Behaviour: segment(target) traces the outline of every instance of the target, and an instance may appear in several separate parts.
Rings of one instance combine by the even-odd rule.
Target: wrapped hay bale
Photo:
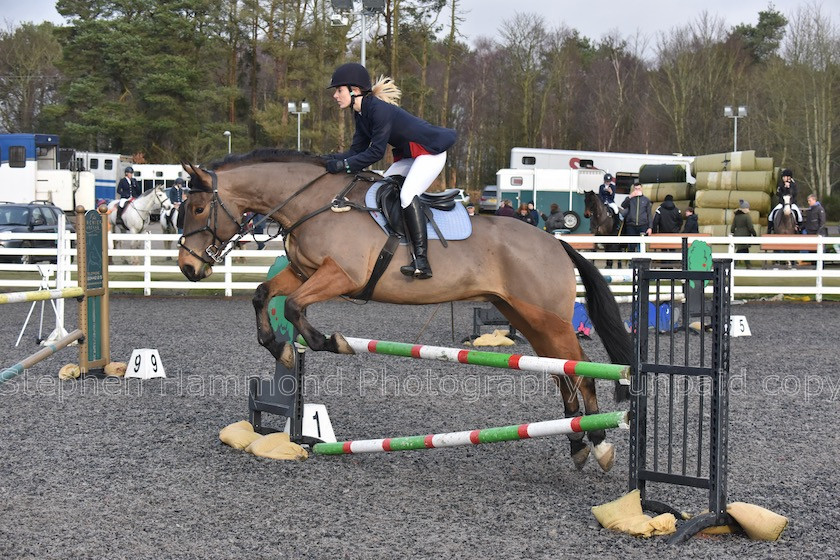
[[[741,199],[746,200],[750,205],[751,210],[757,211],[762,215],[768,214],[771,208],[771,200],[770,195],[765,192],[742,191],[704,190],[700,190],[696,192],[695,203],[696,207],[709,208],[735,209],[739,207],[739,203]]]
[[[665,197],[670,194],[676,200],[688,200],[694,198],[694,189],[692,185],[684,182],[680,183],[677,182],[673,183],[643,184],[643,194],[653,202],[664,201]]]
[[[686,208],[692,205],[692,200],[673,200],[674,205],[679,209],[681,213],[684,213]],[[661,204],[657,202],[653,202],[653,210],[655,213]]]
[[[682,183],[686,181],[686,169],[684,164],[645,164],[640,167],[639,174],[639,182],[643,184],[648,183]]]
[[[772,172],[774,168],[773,163],[773,157],[756,157],[755,169],[758,171],[770,171]]]
[[[750,171],[755,170],[756,161],[755,150],[750,151],[732,152],[696,156],[693,163],[693,173],[695,177],[699,172],[722,171]]]
[[[736,210],[730,209],[708,208],[699,207],[695,209],[698,219],[699,226],[710,225],[731,225],[735,214]],[[759,219],[759,212],[750,209],[750,216],[754,224],[757,224]]]
[[[703,225],[698,228],[700,233],[707,234],[713,236],[728,236],[730,232],[730,226],[723,224],[716,225]]]
[[[697,180],[696,184],[698,190],[727,190],[750,191],[766,192],[771,195],[775,188],[775,184],[772,171],[721,171],[719,172],[701,172],[697,174]]]

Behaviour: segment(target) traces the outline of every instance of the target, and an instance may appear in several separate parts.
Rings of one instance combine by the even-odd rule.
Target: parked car
[[[488,212],[495,213],[498,207],[498,200],[497,187],[494,185],[487,185],[482,191],[479,202],[479,212]]]
[[[49,202],[41,201],[27,203],[16,203],[0,202],[0,232],[29,233],[56,233],[58,228],[58,220],[62,210]],[[48,248],[57,249],[56,240],[26,240],[14,239],[12,240],[0,240],[0,247],[7,248]],[[5,262],[13,262],[27,264],[37,261],[48,261],[55,262],[55,257],[24,255],[4,255],[0,257]],[[68,221],[65,228],[69,233],[74,231],[73,225]]]
[[[459,202],[465,206],[470,203],[470,198],[469,194],[462,189],[458,189],[459,193],[456,196],[454,201]]]

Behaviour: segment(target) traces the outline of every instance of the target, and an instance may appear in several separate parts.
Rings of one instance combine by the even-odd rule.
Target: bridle
[[[212,197],[210,203],[210,212],[204,226],[192,231],[183,234],[178,243],[180,247],[187,251],[191,255],[206,264],[211,265],[224,261],[226,255],[234,248],[237,243],[251,231],[252,227],[260,225],[329,173],[324,172],[305,184],[285,200],[265,214],[261,220],[254,222],[253,217],[241,220],[231,212],[219,195],[217,174],[212,170],[204,170],[211,178]],[[353,179],[330,203],[315,210],[305,215],[286,228],[281,225],[277,234],[285,237],[304,222],[321,213],[334,208],[341,208],[355,205],[344,198],[359,180],[368,180],[356,174]],[[186,245],[187,238],[208,231],[212,237],[211,244],[204,249],[204,254],[200,254]],[[235,225],[237,231],[228,241],[218,235],[220,209],[226,219]]]

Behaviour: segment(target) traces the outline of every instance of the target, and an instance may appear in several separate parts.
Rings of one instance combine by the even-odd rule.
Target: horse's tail
[[[632,364],[634,357],[632,341],[620,318],[620,312],[617,302],[601,272],[587,259],[564,241],[560,240],[563,247],[577,268],[586,292],[587,311],[595,329],[602,341],[612,363],[628,365]],[[616,400],[625,400],[630,397],[626,386],[616,385]]]

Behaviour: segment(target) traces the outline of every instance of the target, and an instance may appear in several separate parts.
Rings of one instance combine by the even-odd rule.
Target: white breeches
[[[427,190],[442,171],[446,161],[446,151],[436,155],[428,154],[422,155],[415,158],[402,159],[393,163],[384,174],[384,176],[401,175],[407,177],[402,187],[400,197],[402,208],[406,208],[414,198]]]
[[[797,222],[802,222],[803,220],[802,212],[796,204],[791,204],[790,206],[793,213]],[[768,220],[772,223],[775,218],[776,213],[782,210],[783,206],[780,202],[780,204],[773,208],[768,217]]]

